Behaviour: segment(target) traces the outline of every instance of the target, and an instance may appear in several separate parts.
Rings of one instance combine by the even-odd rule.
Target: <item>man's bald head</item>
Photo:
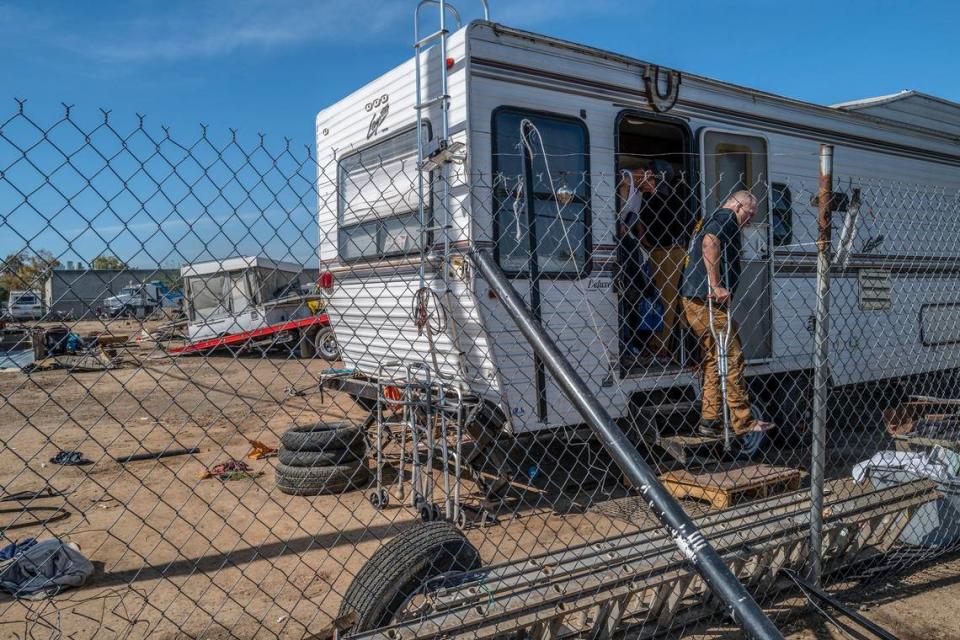
[[[734,193],[728,197],[724,204],[724,208],[732,210],[741,226],[749,223],[757,213],[758,207],[758,199],[754,194],[747,190],[741,190]]]

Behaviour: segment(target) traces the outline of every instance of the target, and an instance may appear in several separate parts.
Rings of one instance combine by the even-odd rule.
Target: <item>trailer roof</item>
[[[897,93],[850,101],[832,105],[833,108],[845,111],[853,111],[897,122],[952,134],[956,136],[960,134],[960,104],[921,92],[913,90],[904,90]]]
[[[303,266],[298,264],[275,260],[261,256],[241,256],[209,261],[182,266],[181,271],[183,277],[214,274],[214,273],[234,271],[253,268],[260,268],[293,273],[298,273],[304,270]]]
[[[862,117],[900,127],[906,126],[957,143],[960,132],[960,104],[914,90],[907,90],[899,93],[851,101],[833,105],[824,105],[761,90],[714,78],[680,70],[684,76],[713,86],[725,88],[811,109],[816,111],[855,118]],[[524,39],[537,40],[568,50],[624,63],[647,65],[651,62],[591,46],[482,20],[475,20],[464,28],[468,29],[474,25],[482,25],[493,29],[495,33],[511,35]],[[917,118],[912,114],[901,117],[892,110],[875,108],[895,102],[911,102],[912,111],[921,110],[920,101],[937,106],[940,113],[934,118]]]

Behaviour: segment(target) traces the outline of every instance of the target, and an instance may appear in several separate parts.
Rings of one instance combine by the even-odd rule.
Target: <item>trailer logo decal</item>
[[[680,72],[673,70],[665,70],[666,78],[665,90],[661,93],[660,86],[661,68],[657,65],[646,65],[643,74],[643,79],[649,104],[657,113],[663,113],[672,109],[678,100],[681,77]]]
[[[379,129],[389,112],[389,94],[385,93],[379,97],[365,104],[365,111],[370,112],[379,109],[373,116],[368,128],[367,139],[369,139],[378,133]]]

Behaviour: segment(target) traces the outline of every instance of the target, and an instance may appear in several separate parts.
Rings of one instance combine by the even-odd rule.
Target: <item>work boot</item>
[[[698,433],[702,436],[714,438],[718,438],[723,436],[723,425],[722,421],[717,419],[711,420],[701,420],[698,427]]]

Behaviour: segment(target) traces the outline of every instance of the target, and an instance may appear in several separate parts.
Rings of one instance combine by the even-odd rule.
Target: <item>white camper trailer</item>
[[[286,343],[295,346],[302,357],[311,358],[317,355],[330,361],[337,358],[335,337],[330,329],[327,315],[320,312],[319,297],[312,294],[304,295],[303,268],[299,265],[258,256],[245,256],[185,265],[180,269],[184,284],[188,320],[186,345],[169,347],[168,352],[178,354],[201,353],[224,347],[239,350],[255,347],[273,346]]]
[[[876,214],[856,216],[860,195],[852,198],[852,186],[867,191],[871,180],[919,184],[932,193],[955,194],[960,186],[960,105],[914,92],[832,106],[821,106],[668,69],[621,55],[477,20],[417,50],[418,55],[317,114],[317,163],[325,168],[319,181],[320,264],[333,275],[328,308],[345,366],[356,371],[347,389],[370,398],[370,385],[385,368],[420,362],[482,401],[495,414],[490,423],[510,436],[576,427],[582,420],[548,375],[466,256],[471,249],[489,248],[540,321],[614,416],[626,417],[651,394],[696,386],[696,378],[685,365],[681,323],[670,319],[664,344],[668,357],[638,371],[623,366],[618,339],[618,304],[611,283],[616,248],[617,178],[633,157],[664,157],[684,180],[676,213],[679,229],[669,246],[657,247],[650,256],[664,273],[677,274],[693,222],[719,206],[723,194],[740,182],[760,197],[760,214],[744,235],[744,276],[736,308],[751,380],[760,386],[775,381],[782,407],[803,396],[812,364],[817,222],[809,201],[816,192],[818,147],[825,142],[835,146],[834,175],[848,202],[836,212],[838,257],[834,273],[833,304],[857,307],[861,319],[834,328],[832,382],[839,387],[960,367],[960,324],[941,321],[959,306],[942,279],[959,278],[955,255],[921,232],[904,234],[902,221]],[[876,344],[857,332],[868,326],[911,337],[893,344]],[[926,228],[954,228],[959,221],[929,213]],[[661,283],[676,296],[676,282]]]

